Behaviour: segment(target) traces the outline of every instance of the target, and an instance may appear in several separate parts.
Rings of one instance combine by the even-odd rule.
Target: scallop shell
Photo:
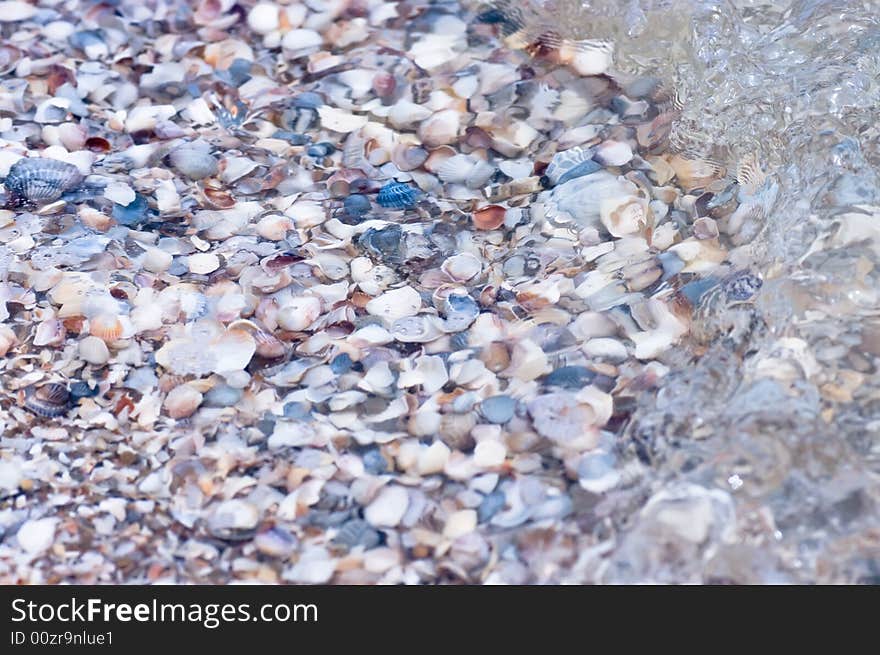
[[[573,220],[583,226],[593,225],[600,216],[602,203],[605,199],[634,196],[637,191],[637,187],[624,178],[620,178],[604,170],[586,176],[578,177],[556,187],[548,194],[547,211],[549,218]]]
[[[688,193],[700,188],[703,188],[712,182],[724,177],[726,170],[721,164],[707,159],[688,159],[678,154],[668,159],[669,164],[674,171],[679,182],[683,189]]]
[[[90,334],[99,338],[106,343],[112,343],[118,340],[123,334],[123,325],[118,316],[112,314],[102,313],[89,320],[89,330]]]
[[[754,152],[742,158],[740,162],[737,171],[736,179],[742,190],[749,195],[754,195],[766,182],[767,176],[761,167],[757,156]]]
[[[184,384],[174,388],[170,391],[163,404],[169,417],[175,419],[179,419],[189,417],[197,410],[203,399],[203,395],[191,385]]]
[[[106,364],[110,357],[110,354],[106,344],[102,339],[94,336],[88,336],[80,341],[78,348],[80,358],[92,365],[99,366]]]
[[[382,187],[377,196],[377,202],[382,206],[386,208],[401,210],[412,208],[417,204],[420,194],[419,190],[407,184],[395,181],[391,181]]]
[[[43,417],[50,418],[62,415],[68,411],[70,396],[66,385],[59,383],[49,383],[38,387],[29,389],[26,393],[24,406],[33,413]]]
[[[5,184],[8,194],[8,205],[19,206],[29,203],[48,203],[59,199],[63,193],[73,188],[82,182],[83,176],[75,165],[47,158],[22,158],[11,166]]]

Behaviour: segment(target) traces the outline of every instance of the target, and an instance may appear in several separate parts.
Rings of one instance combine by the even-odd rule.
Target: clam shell
[[[199,180],[216,175],[219,169],[218,161],[210,152],[210,147],[206,144],[195,142],[182,145],[171,152],[168,159],[173,167],[191,180]]]
[[[83,176],[75,165],[47,158],[22,158],[10,167],[9,173],[5,181],[8,197],[8,204],[18,206],[28,203],[48,203],[59,199],[63,193],[79,185],[83,181]]]
[[[436,317],[429,315],[422,314],[414,316],[404,317],[395,320],[391,327],[391,333],[395,340],[406,343],[426,343],[434,340],[443,335],[443,330],[441,330]]]
[[[57,417],[67,412],[69,408],[70,395],[65,384],[58,383],[50,383],[34,388],[26,390],[25,407],[38,416],[49,418]]]

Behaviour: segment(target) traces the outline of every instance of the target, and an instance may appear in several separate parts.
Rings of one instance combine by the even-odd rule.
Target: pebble
[[[482,401],[480,407],[482,413],[485,419],[491,423],[500,424],[506,423],[513,418],[516,405],[516,401],[509,396],[503,395],[488,397]]]
[[[12,462],[0,461],[0,490],[10,494],[18,491],[19,486],[24,476],[19,465]]]
[[[39,555],[49,549],[54,542],[56,529],[59,520],[55,518],[31,519],[23,523],[16,534],[16,538],[20,547],[26,552],[33,556]]]

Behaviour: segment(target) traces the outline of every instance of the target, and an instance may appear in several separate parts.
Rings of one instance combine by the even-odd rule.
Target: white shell
[[[311,296],[301,296],[290,299],[279,311],[277,319],[278,323],[283,329],[293,331],[301,331],[306,329],[320,316],[321,308],[321,302],[319,298]]]
[[[399,319],[417,314],[423,304],[420,294],[410,286],[405,286],[384,293],[368,302],[365,308],[369,314],[382,317],[391,323]]]
[[[198,253],[190,255],[187,259],[187,264],[191,273],[204,275],[216,271],[220,266],[220,260],[218,256],[212,253]]]
[[[599,145],[596,149],[594,156],[595,161],[606,166],[621,166],[629,162],[633,157],[633,152],[630,146],[626,142],[610,141],[606,141]]]
[[[175,419],[185,418],[190,416],[197,410],[203,399],[203,395],[191,385],[184,384],[176,387],[170,391],[163,404],[168,416]]]
[[[248,14],[247,21],[250,28],[257,34],[264,35],[277,30],[280,24],[279,15],[279,9],[276,5],[269,3],[259,3],[252,8]]]
[[[477,276],[482,272],[482,263],[479,258],[469,253],[464,253],[447,258],[441,266],[441,270],[449,276],[453,280],[459,282],[465,282],[471,280]]]
[[[448,109],[437,112],[419,125],[418,135],[423,144],[428,147],[434,147],[453,143],[457,140],[461,122],[461,113],[453,109]]]
[[[600,205],[600,217],[603,224],[611,235],[618,238],[638,233],[648,222],[648,209],[647,202],[635,196],[615,197],[603,199]]]
[[[107,346],[103,340],[95,336],[88,336],[81,340],[78,347],[79,356],[85,361],[90,364],[99,366],[106,364],[110,356]]]
[[[327,129],[342,133],[348,133],[356,131],[366,125],[368,121],[367,117],[352,114],[344,110],[328,106],[323,106],[318,108],[318,113],[321,119],[321,125]]]

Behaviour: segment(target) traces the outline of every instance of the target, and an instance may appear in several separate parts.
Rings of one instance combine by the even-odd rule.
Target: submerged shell
[[[417,204],[420,194],[419,190],[407,184],[395,181],[391,181],[382,187],[377,196],[377,201],[382,207],[399,210],[412,208]]]
[[[593,160],[593,148],[575,147],[556,154],[546,169],[545,174],[553,186],[560,185],[572,179],[593,173],[602,168],[601,164]]]
[[[38,416],[49,418],[57,417],[67,412],[69,405],[70,395],[65,384],[59,383],[49,383],[39,387],[30,389],[26,392],[25,407]]]
[[[16,206],[31,202],[49,203],[59,199],[63,193],[77,186],[84,178],[75,165],[47,158],[22,158],[11,166],[5,184],[9,197],[9,204]]]

